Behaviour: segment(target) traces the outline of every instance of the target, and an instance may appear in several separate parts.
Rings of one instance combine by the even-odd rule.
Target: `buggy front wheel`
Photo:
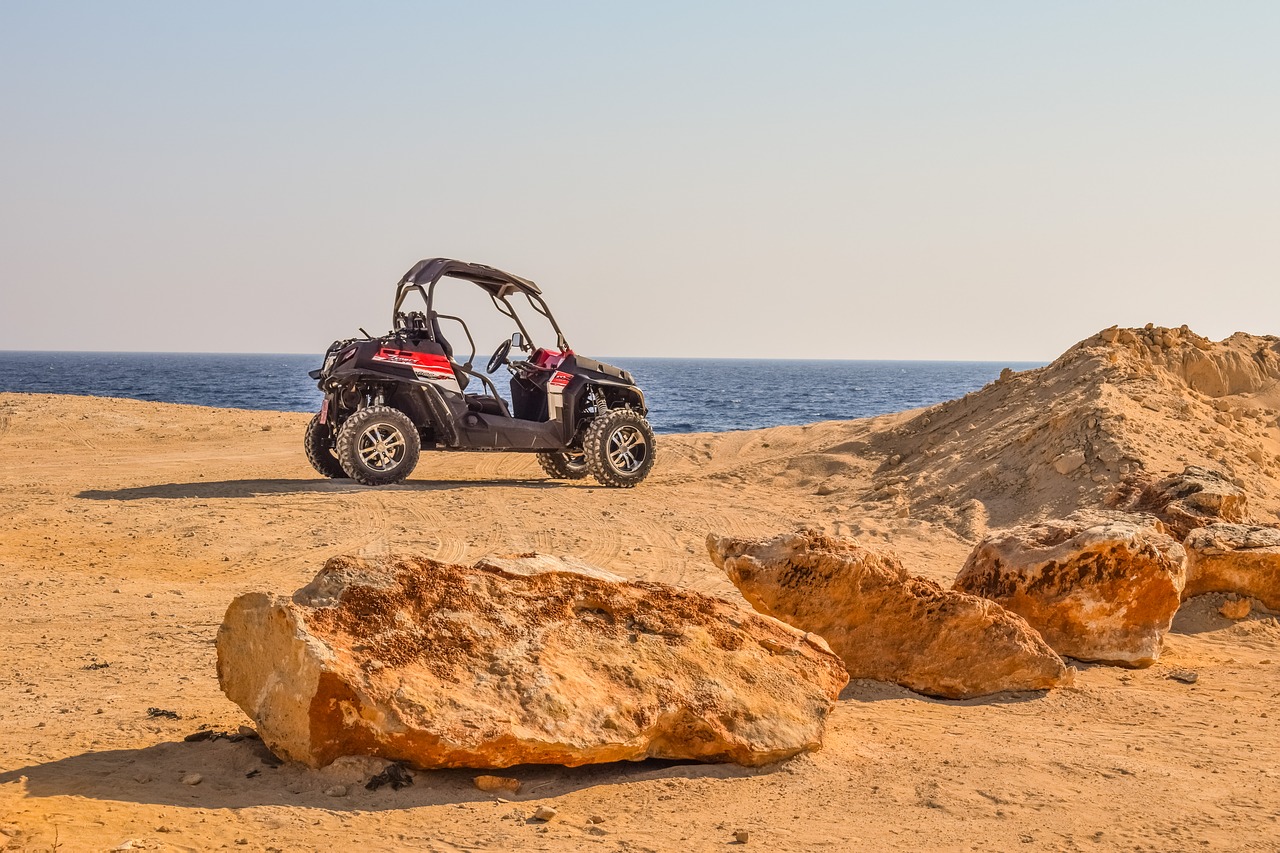
[[[583,446],[587,467],[601,485],[618,488],[631,488],[643,481],[654,465],[655,436],[646,419],[635,410],[623,408],[605,411],[596,417],[586,429]]]
[[[403,412],[388,406],[374,405],[360,410],[347,418],[338,434],[335,455],[347,475],[363,485],[387,485],[401,482],[407,478],[417,464],[420,450],[420,439],[416,426]]]

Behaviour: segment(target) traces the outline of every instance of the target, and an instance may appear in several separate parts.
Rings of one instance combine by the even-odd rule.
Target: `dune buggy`
[[[325,398],[305,431],[306,457],[320,474],[333,478],[348,477],[368,486],[402,482],[415,468],[422,450],[533,452],[551,477],[575,480],[591,475],[604,486],[627,488],[642,482],[654,465],[655,436],[647,420],[646,399],[629,372],[573,352],[534,282],[482,265],[435,257],[415,264],[396,285],[392,330],[383,336],[335,341],[328,349],[321,368],[311,372]],[[517,329],[497,346],[482,372],[473,368],[477,347],[463,318],[437,312],[437,285],[448,278],[481,287],[501,316]],[[536,347],[515,305],[540,315],[555,335],[554,347]],[[441,322],[456,323],[470,350],[464,360],[443,333]],[[505,366],[511,374],[509,404],[489,376]],[[421,297],[421,310],[408,310],[407,299]],[[528,354],[513,361],[513,353]]]

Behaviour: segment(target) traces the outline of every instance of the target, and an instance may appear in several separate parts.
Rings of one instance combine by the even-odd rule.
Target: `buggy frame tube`
[[[449,277],[467,281],[487,291],[496,303],[500,300],[507,305],[512,317],[527,340],[532,340],[507,298],[510,292],[519,292],[524,294],[535,311],[548,320],[556,334],[558,348],[565,352],[570,351],[567,340],[537,287],[533,282],[490,267],[440,258],[419,261],[399,282],[392,314],[392,326],[409,292],[416,290],[423,297],[429,316],[433,309],[435,288],[441,278]],[[416,275],[431,269],[431,277],[425,288]],[[435,342],[434,334],[428,323],[427,336]]]

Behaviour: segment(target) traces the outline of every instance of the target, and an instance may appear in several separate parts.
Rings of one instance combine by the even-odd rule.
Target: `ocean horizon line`
[[[1015,365],[1037,367],[1049,364],[1052,359],[920,358],[916,359],[894,358],[841,358],[734,356],[642,356],[609,354],[599,358],[632,361],[698,361],[787,362],[858,363],[950,364]],[[26,355],[59,354],[119,356],[162,356],[166,355],[236,357],[315,357],[319,363],[323,358],[323,352],[283,352],[139,350],[15,349],[0,348],[0,354],[22,354]]]

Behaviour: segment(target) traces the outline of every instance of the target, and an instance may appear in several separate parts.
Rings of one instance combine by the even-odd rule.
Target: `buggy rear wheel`
[[[635,410],[624,408],[601,412],[587,427],[583,443],[585,458],[591,473],[602,485],[618,488],[631,488],[645,479],[655,463],[655,439],[653,431],[645,418]]]
[[[389,406],[375,405],[360,410],[347,418],[339,432],[336,445],[336,457],[346,474],[356,481],[366,485],[387,485],[401,482],[406,479],[416,466],[420,450],[420,438],[416,427],[406,414]]]
[[[540,465],[549,477],[557,479],[576,480],[585,478],[590,472],[584,452],[571,450],[560,452],[545,452],[537,454],[537,459]]]
[[[309,421],[304,434],[304,447],[307,458],[314,469],[323,476],[335,479],[348,477],[335,455],[335,443],[332,429],[330,425],[320,423],[318,413]]]

